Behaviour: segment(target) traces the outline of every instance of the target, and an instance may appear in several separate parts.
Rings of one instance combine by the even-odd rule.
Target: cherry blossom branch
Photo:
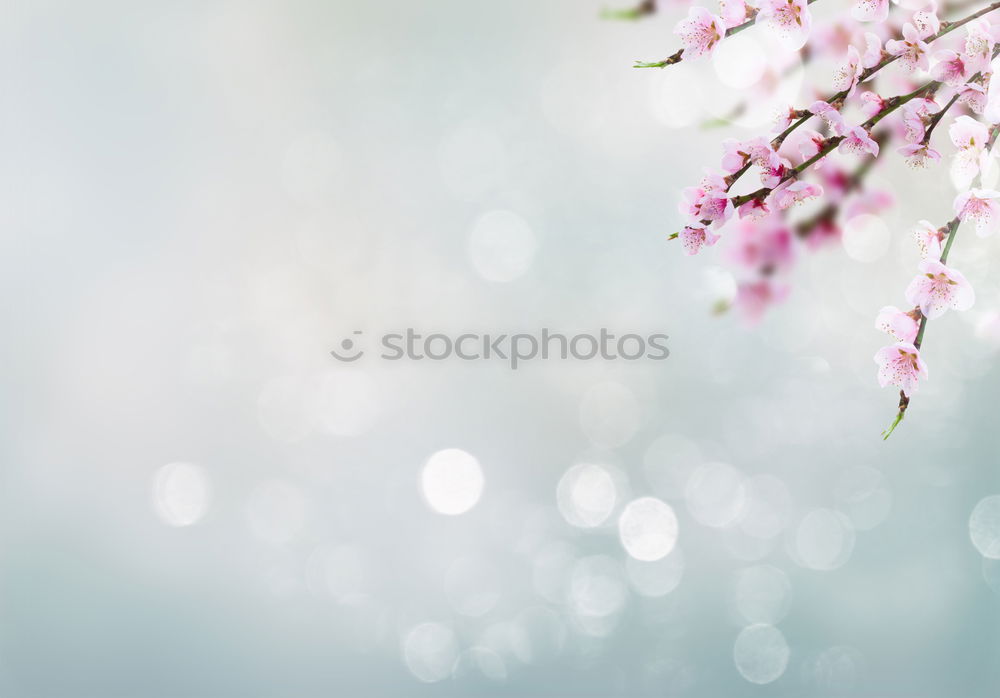
[[[934,130],[943,117],[958,100],[960,95],[957,93],[935,114],[934,114],[925,127],[925,134],[922,143],[926,145],[930,143],[931,136]]]
[[[953,21],[943,21],[941,24],[941,29],[936,35],[929,39],[928,43],[962,26],[999,8],[1000,8],[1000,2],[995,2],[990,5],[981,9],[974,13],[962,19]]]
[[[903,390],[900,390],[900,397],[897,414],[891,424],[882,434],[883,440],[887,440],[902,421],[909,406],[910,399]],[[943,264],[945,263],[955,238],[961,219],[957,215],[946,226],[947,241],[939,260]],[[920,313],[920,321],[918,331],[913,345],[918,351],[921,347],[928,320],[926,316]]]
[[[664,60],[651,62],[635,61],[634,68],[661,68],[678,63],[683,59],[684,49],[682,48]],[[740,24],[727,28],[721,38],[727,38],[747,29],[755,23],[757,18],[758,13],[756,9],[748,7],[748,18]],[[807,4],[812,4],[819,0],[807,0]]]
[[[708,170],[696,186],[684,187],[678,208],[686,224],[674,235],[686,255],[695,255],[727,236],[727,258],[741,269],[731,302],[751,325],[759,321],[768,308],[787,297],[800,245],[814,250],[840,237],[841,219],[863,214],[876,215],[893,204],[891,193],[866,181],[897,131],[904,142],[896,151],[915,167],[925,167],[943,159],[930,142],[948,115],[948,139],[957,151],[951,166],[952,177],[963,192],[954,200],[954,218],[939,228],[920,220],[915,230],[922,259],[904,294],[911,309],[883,306],[874,324],[896,341],[875,353],[879,385],[901,389],[896,419],[883,434],[887,438],[903,419],[915,391],[928,374],[920,352],[929,322],[949,310],[966,311],[976,302],[973,287],[960,271],[945,265],[963,221],[972,221],[981,236],[1000,231],[1000,192],[981,187],[986,170],[992,166],[991,150],[1000,132],[1000,96],[989,78],[992,60],[1000,53],[1000,20],[984,18],[1000,9],[1000,0],[983,0],[965,9],[966,0],[916,10],[907,22],[887,21],[891,0],[857,0],[850,14],[856,22],[881,22],[882,30],[867,31],[840,18],[810,42],[811,0],[723,0],[718,15],[703,7],[693,6],[674,30],[683,48],[661,62],[637,63],[636,67],[660,67],[711,55],[723,39],[756,24],[765,25],[807,56],[843,47],[846,55],[834,74],[833,93],[810,90],[809,94],[831,94],[800,109],[783,110],[776,133],[747,139],[725,138],[720,169]],[[882,70],[896,62],[910,75],[905,93],[883,97],[875,80]],[[757,93],[766,92],[787,67],[776,55]],[[796,217],[792,212],[797,203],[825,195],[827,199],[811,214]],[[968,36],[954,48],[933,43],[963,27]],[[834,151],[873,156],[857,162],[853,169],[830,155]],[[760,182],[736,189],[737,181],[759,172]],[[864,116],[847,121],[849,108],[856,101]],[[926,83],[915,82],[916,71],[930,71]],[[939,19],[945,10],[964,17],[946,21]],[[980,184],[968,189],[978,173]],[[896,37],[882,45],[885,34]],[[749,103],[737,104],[736,114]]]
[[[982,16],[1000,8],[1000,0],[961,19],[949,22],[942,22],[940,30],[926,39],[926,43],[931,43],[964,25]],[[790,134],[809,120],[814,115],[808,108],[792,112],[799,118],[794,121],[772,141],[772,147],[777,148]],[[884,68],[897,60],[900,56],[892,55],[887,55],[881,61],[870,68],[864,70],[858,79],[859,84],[866,81]],[[848,88],[836,93],[824,101],[839,109],[850,93]],[[726,179],[729,189],[749,169],[749,164]],[[978,73],[971,80],[982,76]]]
[[[1000,2],[995,2],[959,20],[942,22],[940,31],[926,39],[928,44],[964,25],[995,10],[1000,8]],[[661,68],[678,63],[683,60],[684,49],[682,48],[663,60],[650,62],[636,61],[633,68]],[[742,23],[726,29],[722,38],[726,38],[746,29],[755,23],[758,13],[755,11]],[[863,82],[879,70],[897,60],[899,56],[886,56],[883,60],[871,68],[866,69],[858,82]],[[807,0],[807,4],[811,4],[819,0]]]
[[[734,209],[750,201],[763,199],[784,182],[797,177],[811,166],[827,155],[847,137],[839,134],[828,139],[815,155],[789,170],[773,187],[763,187],[753,192],[731,198]],[[886,102],[886,106],[880,112],[861,124],[861,128],[869,131],[883,119],[913,99],[923,95],[935,93],[942,85],[940,81],[932,80],[909,93],[891,98]],[[792,132],[812,116],[812,112],[808,112],[791,124],[772,141],[772,147],[777,147]],[[957,101],[957,94],[942,108],[929,125],[929,130],[933,128],[948,109]],[[727,179],[729,187],[749,168],[749,163],[731,176],[732,182]],[[969,81],[974,81],[982,77],[982,73],[976,73]],[[995,58],[1000,52],[1000,45],[992,51]],[[1000,1],[994,3],[995,9],[1000,7]],[[926,133],[929,140],[930,131]]]
[[[737,209],[751,201],[763,201],[772,192],[787,181],[796,178],[814,164],[830,153],[846,139],[846,135],[836,135],[827,139],[822,147],[811,157],[784,173],[775,185],[762,187],[752,192],[730,198],[733,208]],[[910,101],[921,96],[935,93],[943,83],[932,79],[909,93],[890,98],[882,110],[861,124],[860,128],[868,132],[882,120]],[[806,110],[771,142],[772,148],[777,149],[788,135],[812,117],[812,112]],[[727,193],[738,179],[750,169],[752,163],[748,161],[741,168],[724,179]],[[955,103],[954,98],[941,111],[945,111]],[[1000,45],[993,50],[994,58],[1000,51]],[[982,74],[978,73],[969,80],[977,80]],[[710,225],[712,221],[702,220],[703,225]],[[678,234],[672,234],[669,239],[675,239]],[[1000,0],[995,5],[1000,9]]]
[[[734,208],[738,208],[751,200],[763,200],[778,186],[791,179],[796,178],[804,171],[827,155],[841,143],[847,136],[841,135],[829,137],[817,153],[797,166],[788,170],[773,187],[763,187],[753,192],[731,198]],[[938,81],[930,81],[908,94],[895,97],[889,100],[883,110],[863,123],[860,127],[868,131],[884,118],[909,101],[927,92],[935,90],[942,84]],[[789,133],[796,125],[802,123],[801,119],[785,130]],[[782,137],[788,134],[783,132]]]
[[[938,260],[941,265],[946,264],[963,217],[960,211],[945,227],[946,241]],[[897,415],[882,435],[884,440],[888,439],[903,419],[910,403],[910,397],[901,389]],[[912,346],[919,351],[922,345],[929,318],[917,308],[913,311],[919,313],[921,320]],[[985,149],[990,152],[1000,132],[1000,126],[994,126],[990,128],[988,140]],[[980,182],[983,177],[980,173]]]
[[[808,238],[817,227],[826,221],[832,221],[838,212],[839,202],[830,202],[810,218],[799,223],[796,227],[796,235],[801,238]],[[844,188],[844,195],[848,194],[860,188],[865,178],[877,162],[877,158],[868,158],[853,172]],[[888,134],[882,133],[873,138],[881,148],[889,139]]]

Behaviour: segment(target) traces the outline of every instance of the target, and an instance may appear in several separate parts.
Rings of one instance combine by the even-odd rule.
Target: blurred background
[[[147,2],[32,0],[0,4],[0,242],[3,387],[0,397],[0,696],[561,696],[992,696],[1000,676],[1000,525],[995,343],[978,331],[999,297],[995,240],[959,240],[952,258],[978,289],[976,311],[932,323],[925,347],[931,375],[891,440],[879,438],[895,412],[896,392],[877,388],[872,355],[886,341],[872,326],[879,307],[897,303],[918,259],[909,230],[915,219],[945,220],[955,192],[935,174],[877,171],[901,203],[872,233],[801,259],[790,298],[754,330],[710,310],[734,285],[716,249],[692,261],[665,237],[679,226],[677,194],[718,161],[721,137],[766,131],[770,104],[725,130],[698,128],[737,100],[750,53],[670,70],[632,70],[632,62],[672,54],[678,7],[636,24],[601,21],[599,2],[572,0],[485,2],[196,1]],[[668,361],[534,361],[513,372],[502,362],[336,362],[328,352],[358,329],[368,338],[408,327],[427,332],[660,332],[670,335]],[[779,99],[794,103],[801,73]]]

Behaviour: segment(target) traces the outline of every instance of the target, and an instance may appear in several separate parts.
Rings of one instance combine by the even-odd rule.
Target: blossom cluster
[[[943,168],[960,192],[954,202],[955,218],[939,228],[924,220],[917,225],[917,243],[923,259],[905,292],[907,308],[886,307],[879,314],[875,324],[895,341],[876,353],[878,383],[901,389],[898,422],[928,370],[919,350],[927,323],[950,310],[967,310],[974,302],[974,290],[961,272],[946,263],[959,226],[968,221],[984,237],[1000,226],[1000,194],[983,182],[996,175],[992,145],[1000,125],[1000,89],[992,61],[997,57],[1000,21],[992,16],[1000,2],[954,5],[908,1],[890,6],[889,0],[861,0],[829,23],[814,22],[812,0],[722,0],[716,12],[695,5],[674,28],[682,48],[663,62],[639,63],[636,67],[661,67],[711,56],[729,36],[757,25],[799,56],[800,61],[827,59],[834,67],[828,86],[819,86],[805,106],[787,106],[776,117],[771,134],[741,140],[725,139],[718,167],[706,171],[698,184],[684,189],[679,207],[683,222],[678,237],[686,254],[694,255],[724,240],[726,258],[739,272],[734,305],[751,323],[789,295],[791,272],[799,255],[840,239],[842,222],[863,213],[878,215],[894,203],[890,192],[873,188],[866,179],[870,170],[888,155],[896,154],[914,168]],[[965,15],[951,20],[949,14],[961,10]]]

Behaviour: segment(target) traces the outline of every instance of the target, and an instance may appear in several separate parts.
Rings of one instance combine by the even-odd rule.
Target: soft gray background
[[[882,341],[871,325],[880,305],[898,303],[916,260],[907,228],[912,220],[947,216],[953,194],[939,176],[893,176],[903,210],[886,220],[894,236],[888,253],[866,265],[835,248],[802,260],[792,298],[756,331],[710,314],[718,253],[690,261],[664,237],[677,227],[676,194],[718,157],[721,132],[697,130],[688,102],[666,71],[631,71],[631,60],[666,56],[677,11],[638,25],[600,22],[597,4],[580,0],[379,2],[37,2],[4,2],[0,11],[0,242],[3,381],[0,464],[0,696],[638,695],[745,696],[991,696],[1000,678],[1000,599],[983,579],[983,561],[969,541],[968,516],[981,497],[1000,491],[993,349],[975,340],[974,315],[934,322],[926,343],[932,378],[891,442],[877,437],[894,412],[895,394],[877,389],[871,357]],[[556,510],[556,484],[569,467],[584,460],[616,467],[623,496],[669,497],[678,514],[686,567],[679,588],[657,601],[630,592],[613,628],[598,638],[576,628],[565,603],[538,594],[539,556],[556,549],[572,560],[597,553],[625,561],[613,526],[583,532],[568,525]],[[858,537],[847,564],[825,573],[796,565],[783,538],[759,552],[691,520],[680,492],[666,490],[649,472],[684,460],[724,460],[746,473],[780,476],[792,493],[792,523],[814,508],[835,508],[837,479],[849,465],[879,469],[893,497],[887,519]],[[536,362],[514,373],[497,364],[361,362],[348,374],[325,353],[355,328],[374,334],[407,326],[448,331],[627,330],[667,332],[673,354],[666,362]],[[733,643],[743,624],[729,602],[738,570],[761,561],[787,571],[793,591],[788,615],[778,624],[792,649],[788,670],[763,688],[744,681],[733,664]],[[399,648],[410,628],[425,621],[452,627],[461,650],[522,622],[527,608],[563,642],[536,638],[532,662],[495,645],[506,679],[465,672],[428,686],[411,674]],[[532,228],[538,248],[526,273],[507,283],[486,281],[469,259],[468,239],[478,217],[491,210],[513,211]],[[476,508],[458,518],[436,514],[421,499],[418,473],[430,453],[462,447],[481,462],[486,484]],[[190,527],[169,527],[156,515],[151,496],[156,471],[177,460],[199,465],[212,485],[205,517]],[[444,586],[450,564],[469,555],[484,565],[502,595],[483,618],[457,615]],[[978,287],[980,311],[996,307],[996,283],[987,277],[996,245],[963,238],[952,256]],[[320,545],[351,551],[346,595],[310,584],[308,561]],[[333,394],[334,414],[317,416],[308,397],[318,384]],[[832,647],[847,659],[817,671],[816,658]],[[684,450],[646,453],[668,433]],[[725,91],[707,71],[703,93]]]

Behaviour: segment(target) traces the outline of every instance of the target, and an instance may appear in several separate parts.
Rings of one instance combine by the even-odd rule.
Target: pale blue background
[[[897,303],[914,262],[907,225],[948,215],[952,192],[936,176],[892,175],[904,210],[886,221],[894,234],[889,254],[869,265],[850,260],[838,247],[802,261],[791,300],[757,331],[708,313],[713,297],[705,272],[720,256],[689,261],[665,237],[677,227],[676,194],[718,156],[721,132],[667,126],[659,113],[665,72],[630,70],[630,62],[672,53],[672,14],[638,24],[601,23],[596,4],[577,0],[489,2],[57,2],[42,0],[0,6],[0,314],[4,325],[0,497],[0,695],[21,697],[418,695],[961,696],[995,696],[1000,675],[1000,599],[985,582],[966,522],[977,500],[1000,491],[994,354],[974,338],[973,323],[948,316],[928,330],[926,355],[933,377],[890,443],[877,438],[894,413],[895,395],[876,386],[871,356],[882,341],[871,325],[879,306]],[[584,638],[570,627],[561,653],[533,666],[506,659],[507,681],[473,677],[423,685],[408,672],[400,653],[401,633],[423,620],[453,624],[462,641],[541,603],[532,584],[532,553],[541,542],[565,541],[578,552],[625,558],[613,529],[584,533],[564,523],[555,508],[556,482],[582,457],[617,464],[636,496],[652,492],[641,463],[648,445],[665,433],[682,435],[708,457],[785,480],[797,514],[836,504],[831,492],[843,467],[862,464],[882,471],[894,497],[888,520],[859,536],[849,562],[826,574],[797,567],[779,543],[763,560],[788,572],[794,596],[781,628],[792,650],[788,670],[763,688],[741,679],[731,653],[740,626],[724,601],[740,562],[676,501],[687,565],[680,587],[658,604],[631,595],[617,627],[607,638]],[[668,362],[531,364],[515,373],[493,364],[383,365],[369,361],[361,368],[377,390],[369,420],[345,437],[301,426],[297,414],[261,417],[261,393],[279,376],[306,384],[335,367],[325,352],[355,328],[374,333],[409,325],[448,331],[618,328],[671,335]],[[510,283],[488,282],[470,265],[466,241],[479,215],[495,209],[513,210],[529,224],[539,244],[529,271]],[[477,508],[457,519],[434,514],[419,497],[418,473],[432,451],[463,447],[482,462],[486,486]],[[149,502],[154,473],[174,460],[197,463],[210,475],[213,496],[205,517],[191,528],[166,527]],[[607,380],[629,387],[640,406],[634,435],[618,448],[602,449],[580,424],[580,404],[588,389]],[[441,587],[451,560],[472,552],[492,562],[504,595],[485,620],[456,618]],[[350,544],[365,560],[361,600],[346,604],[309,593],[303,574],[311,551],[323,543]],[[301,492],[305,521],[287,543],[262,542],[247,526],[246,503],[255,486],[274,479]],[[953,255],[980,289],[979,309],[996,308],[987,244],[962,238]],[[853,648],[859,661],[831,688],[817,687],[808,670],[810,658],[835,645]],[[301,175],[300,152],[320,154]]]

